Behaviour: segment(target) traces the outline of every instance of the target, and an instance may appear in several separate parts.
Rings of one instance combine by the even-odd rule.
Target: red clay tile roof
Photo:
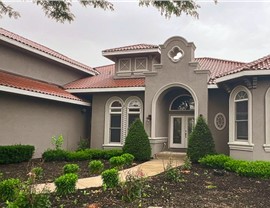
[[[100,74],[99,75],[82,79],[75,81],[64,86],[67,89],[77,89],[96,88],[110,88],[131,87],[141,87],[145,86],[145,79],[143,78],[128,78],[114,79],[115,65],[113,64],[111,65],[110,65],[94,68],[100,72]]]
[[[10,87],[27,91],[32,92],[54,96],[68,99],[73,100],[81,101],[82,100],[73,95],[56,85],[43,82],[28,78],[13,74],[6,72],[0,71],[0,86],[3,86]]]
[[[233,70],[228,70],[228,71],[223,73],[216,77],[222,77],[228,75],[237,73],[242,71],[255,70],[270,70],[270,55],[264,57],[248,63],[242,65],[238,67],[231,69]]]
[[[201,69],[206,69],[210,70],[211,74],[210,75],[209,84],[214,84],[215,82],[215,78],[219,77],[220,75],[225,73],[240,66],[242,66],[246,63],[234,61],[228,60],[219,59],[215,58],[203,57],[205,58],[197,58],[194,60],[198,61],[201,66]]]
[[[3,36],[15,41],[16,41],[32,48],[38,50],[56,58],[60,59],[69,63],[73,65],[81,68],[94,74],[98,74],[94,69],[90,67],[72,59],[55,51],[44,46],[33,41],[27,39],[23,37],[13,33],[2,28],[0,28],[0,39],[1,41],[1,36]]]
[[[159,48],[159,46],[158,45],[146,44],[135,44],[137,45],[132,45],[121,47],[108,49],[101,51],[104,52],[113,52],[124,51],[137,50],[150,49]]]

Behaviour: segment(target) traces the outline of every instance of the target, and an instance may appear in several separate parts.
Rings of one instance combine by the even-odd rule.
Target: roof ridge
[[[221,61],[232,62],[242,64],[246,64],[247,62],[238,61],[227,59],[218,58],[214,57],[198,57],[194,59],[211,59]]]

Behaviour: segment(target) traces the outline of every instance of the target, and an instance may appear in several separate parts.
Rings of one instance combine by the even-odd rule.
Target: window
[[[111,104],[110,109],[110,133],[109,135],[110,143],[120,143],[121,141],[121,132],[122,110],[122,105],[119,101],[115,101]]]
[[[230,96],[229,107],[230,120],[229,125],[229,143],[230,149],[238,150],[251,151],[253,150],[252,135],[252,101],[251,103],[252,97],[250,91],[246,88],[242,86],[237,86],[232,92]]]
[[[265,124],[266,122],[265,129],[265,143],[263,145],[264,150],[269,153],[270,151],[270,89],[269,87],[265,95]]]
[[[170,110],[175,111],[183,111],[194,110],[194,102],[193,98],[189,95],[182,95],[178,97],[173,100],[171,106],[170,105]]]
[[[135,99],[133,100],[131,100],[128,104],[127,114],[128,116],[128,129],[134,121],[139,118],[141,118],[141,102],[140,104],[139,100]]]
[[[141,58],[136,58],[135,61],[135,69],[136,71],[143,70],[147,70],[147,66],[148,62],[147,63],[147,58],[143,57]]]
[[[119,59],[119,68],[118,66],[119,70],[120,71],[130,71],[131,69],[131,59],[127,58],[125,59]]]

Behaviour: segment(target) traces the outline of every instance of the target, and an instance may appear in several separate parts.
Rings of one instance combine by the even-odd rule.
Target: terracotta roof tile
[[[115,64],[111,65],[94,68],[100,72],[100,74],[99,75],[82,79],[73,82],[66,85],[65,86],[66,89],[76,89],[97,88],[109,88],[130,87],[141,87],[145,86],[145,79],[143,78],[128,78],[114,79]]]
[[[104,50],[101,52],[113,52],[124,51],[137,50],[150,49],[159,48],[159,46],[158,45],[146,44],[135,44],[137,45],[132,45],[121,47],[113,48]]]
[[[237,73],[242,71],[255,70],[270,70],[270,55],[268,55],[264,57],[248,63],[242,65],[238,67],[236,67],[223,73],[216,77],[222,77],[228,75]]]
[[[6,30],[2,28],[0,28],[0,40],[2,35],[3,36],[18,42],[37,50],[38,50],[54,57],[60,59],[76,66],[84,69],[95,74],[97,74],[97,72],[92,68],[79,62],[72,59],[55,51],[44,46],[33,41],[27,39],[23,37]]]
[[[43,82],[13,74],[1,71],[0,72],[0,86],[3,86],[10,87],[27,91],[32,92],[54,96],[68,99],[73,100],[81,101],[82,100],[73,95],[56,85]]]
[[[246,63],[236,61],[226,60],[214,58],[205,57],[203,58],[197,58],[194,60],[198,61],[201,66],[201,69],[206,69],[210,70],[211,73],[210,76],[209,84],[214,84],[215,82],[215,78],[221,75],[222,74],[227,72],[240,66],[242,66]]]

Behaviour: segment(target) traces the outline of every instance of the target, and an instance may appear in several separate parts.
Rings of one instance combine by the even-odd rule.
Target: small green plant
[[[106,189],[107,188],[116,188],[114,187],[118,186],[119,182],[119,175],[118,170],[113,168],[114,169],[109,169],[102,172],[101,176],[102,176],[103,183],[103,187]]]
[[[31,173],[35,174],[35,176],[37,179],[41,179],[43,176],[43,168],[41,167],[34,167],[33,169],[32,167]]]
[[[62,148],[63,142],[64,144],[64,139],[62,135],[57,136],[59,137],[53,136],[52,139],[52,143],[55,147],[56,150],[61,150]]]
[[[208,155],[200,159],[199,158],[199,163],[205,166],[207,166],[213,168],[220,169],[224,169],[224,164],[232,159],[228,156],[221,154],[217,155]]]
[[[218,187],[214,185],[208,185],[207,184],[206,189],[216,189]]]
[[[165,177],[168,181],[175,182],[179,182],[183,181],[183,177],[179,169],[177,168],[173,168],[172,163],[172,161],[170,160],[165,169]]]
[[[102,161],[98,160],[94,160],[88,163],[90,164],[88,166],[90,173],[97,174],[99,174],[103,171],[104,167],[104,163],[103,165]]]
[[[67,159],[68,152],[64,150],[59,149],[57,150],[53,150],[50,149],[46,150],[42,155],[42,159],[43,157],[44,161],[48,162],[49,161],[66,161]]]
[[[19,192],[19,187],[20,181],[19,179],[11,178],[9,179],[7,179],[0,182],[0,197],[1,201],[10,201],[14,200],[16,196]]]
[[[122,169],[126,162],[125,158],[121,156],[116,156],[111,158],[110,157],[109,162],[111,167],[113,168]]]
[[[77,151],[84,150],[88,148],[89,148],[90,144],[89,139],[80,139],[79,143],[78,141],[78,146]]]
[[[124,158],[125,158],[125,165],[132,165],[133,162],[135,158],[132,154],[126,153],[120,156]]]
[[[126,176],[126,181],[121,184],[121,188],[122,200],[124,200],[126,202],[131,202],[137,199],[138,199],[142,198],[142,194],[145,182],[144,175],[140,168],[135,172],[128,172]]]
[[[79,169],[79,166],[76,164],[66,164],[63,168],[64,174],[73,173],[78,173]]]
[[[181,167],[182,170],[191,170],[192,166],[192,164],[190,158],[187,156],[186,158],[185,156],[184,163]]]
[[[56,193],[60,195],[64,195],[68,194],[73,193],[76,191],[76,183],[78,180],[78,175],[73,173],[67,173],[69,174],[65,174],[59,177],[54,181],[56,188]]]

